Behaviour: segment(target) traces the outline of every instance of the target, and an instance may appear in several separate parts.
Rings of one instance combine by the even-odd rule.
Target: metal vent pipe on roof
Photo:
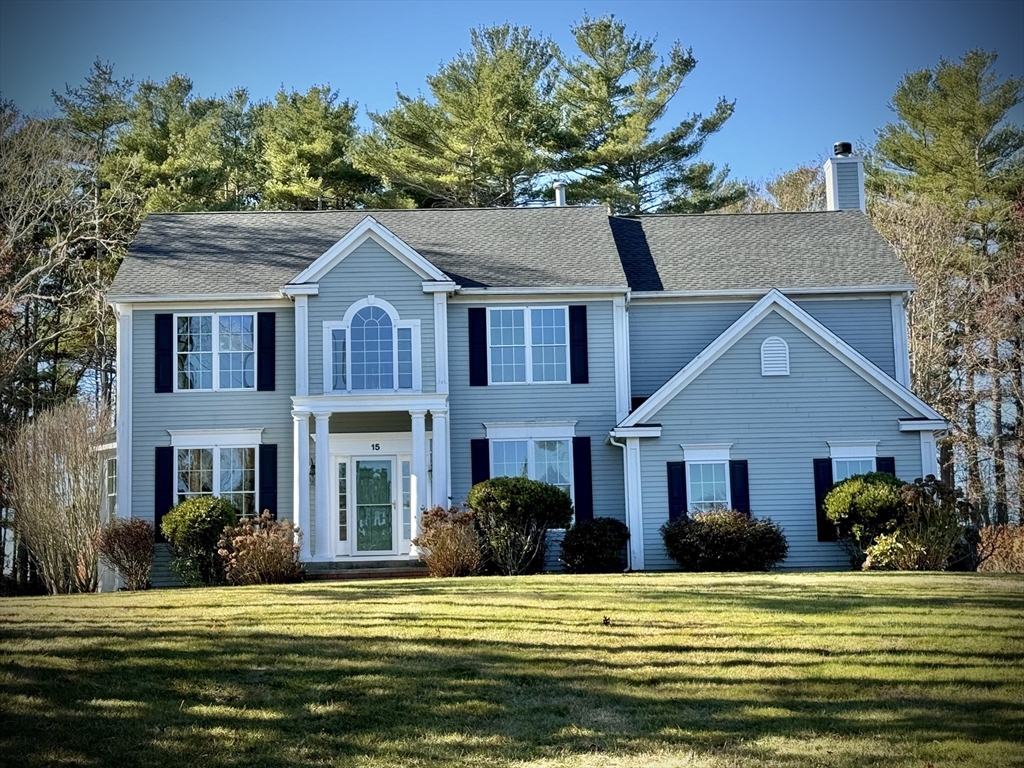
[[[566,207],[565,183],[556,180],[553,185],[555,200],[555,207]]]

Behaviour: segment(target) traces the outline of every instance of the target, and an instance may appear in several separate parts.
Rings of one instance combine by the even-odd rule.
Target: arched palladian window
[[[790,374],[788,345],[785,340],[777,336],[772,336],[765,339],[761,346],[761,370],[762,376],[784,376]]]
[[[339,323],[324,323],[324,393],[380,391],[420,391],[420,329],[418,320],[402,321],[397,311],[389,302],[370,296],[353,304],[348,310],[343,321]]]

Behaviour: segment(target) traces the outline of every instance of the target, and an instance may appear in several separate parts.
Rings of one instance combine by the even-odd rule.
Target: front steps
[[[390,579],[423,578],[429,575],[427,568],[421,561],[414,559],[409,560],[310,562],[304,564],[306,581],[373,579]]]

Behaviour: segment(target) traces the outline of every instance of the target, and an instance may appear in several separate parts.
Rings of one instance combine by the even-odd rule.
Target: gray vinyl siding
[[[435,392],[433,296],[422,291],[423,279],[376,242],[369,240],[358,247],[319,281],[319,294],[308,299],[309,327],[309,395],[323,395],[323,323],[329,321],[342,321],[351,304],[372,294],[394,305],[402,320],[421,320],[422,391],[428,393]]]
[[[232,305],[221,310],[225,312],[276,311],[275,390],[268,393],[252,390],[194,391],[158,394],[154,392],[155,361],[154,357],[155,315],[170,312],[165,310],[134,309],[133,316],[132,436],[132,516],[154,520],[155,447],[171,445],[168,430],[239,429],[263,428],[262,442],[278,445],[278,512],[281,517],[290,517],[292,478],[292,438],[291,397],[295,392],[294,369],[294,313],[291,307],[261,307],[257,305]],[[154,585],[169,586],[177,582],[166,571],[167,553],[159,557],[154,568]],[[209,309],[193,310],[186,306],[173,311],[177,313],[210,313]]]
[[[465,500],[471,486],[470,440],[486,437],[485,422],[549,420],[577,420],[576,436],[591,436],[594,515],[625,520],[621,449],[604,443],[615,422],[615,401],[613,343],[613,310],[611,301],[570,302],[587,305],[589,384],[522,384],[469,387],[468,304],[449,304],[450,417],[452,501],[457,504]],[[565,306],[567,302],[523,301],[524,306]],[[550,552],[557,558],[557,545]]]
[[[650,420],[663,426],[661,438],[641,440],[642,496],[645,567],[650,570],[675,568],[664,549],[659,530],[668,517],[666,462],[683,460],[682,444],[731,443],[731,459],[747,459],[752,515],[771,518],[783,527],[790,547],[785,567],[848,567],[848,561],[838,544],[817,542],[813,469],[813,459],[829,457],[828,440],[878,440],[877,456],[894,456],[898,476],[909,481],[921,474],[920,440],[918,433],[900,433],[897,420],[909,414],[779,315],[773,311]],[[791,375],[782,377],[760,376],[760,343],[771,334],[783,337],[789,345]]]
[[[731,302],[681,302],[675,303],[632,302],[629,309],[632,397],[648,397],[712,342],[753,305],[753,301]],[[800,300],[797,304],[888,374],[895,377],[895,365],[891,305],[889,296],[877,298],[836,298]]]

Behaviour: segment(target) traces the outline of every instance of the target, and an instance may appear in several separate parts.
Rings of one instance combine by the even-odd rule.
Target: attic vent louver
[[[762,376],[785,376],[790,374],[788,346],[784,339],[776,336],[766,338],[761,346],[761,370]]]

